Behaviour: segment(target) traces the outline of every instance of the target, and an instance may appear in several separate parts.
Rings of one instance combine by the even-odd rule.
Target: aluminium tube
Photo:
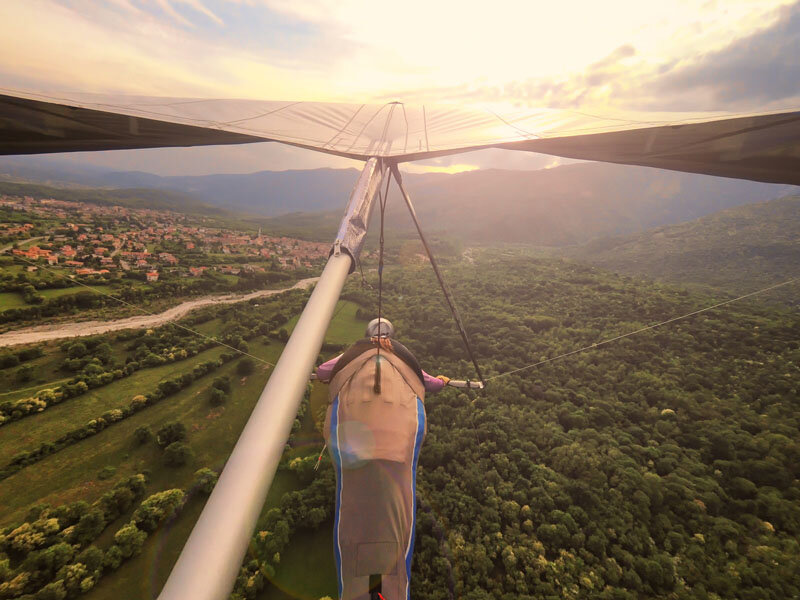
[[[226,600],[230,594],[280,460],[300,403],[344,283],[360,248],[358,244],[347,251],[340,230],[333,251],[308,302],[222,472],[219,479],[159,596],[159,600]],[[366,229],[372,201],[386,171],[383,163],[372,158],[366,165],[352,193],[344,221],[354,214],[360,215],[353,227]]]

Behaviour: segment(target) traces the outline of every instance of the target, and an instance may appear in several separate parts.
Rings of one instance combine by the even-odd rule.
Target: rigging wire
[[[489,377],[486,382],[548,363],[611,343],[655,328],[681,320],[723,306],[754,296],[800,281],[800,278],[795,278],[744,295],[709,306],[689,313],[643,327],[639,329],[623,334],[568,352],[525,366],[503,373]]]
[[[376,365],[374,385],[374,392],[378,395],[381,391],[381,372],[380,354],[381,346],[380,341],[382,329],[382,277],[384,265],[384,232],[385,212],[386,204],[388,200],[388,191],[391,178],[387,177],[386,187],[382,196],[379,189],[378,196],[380,208],[380,223],[379,246],[378,280],[378,339],[376,359]]]
[[[332,322],[342,311],[347,305],[347,303],[346,302],[342,302],[342,304],[336,311],[333,315],[331,319]]]
[[[403,186],[401,176],[396,162],[392,162],[390,166],[392,174],[403,196],[409,211],[427,255],[455,321],[458,329],[470,358],[476,370],[479,379],[483,384],[486,381],[483,376],[470,343],[465,329],[459,313],[455,305],[451,294],[444,280],[435,258],[423,233],[410,197]]]
[[[72,279],[61,273],[55,270],[19,256],[14,257],[18,259],[52,273],[61,278],[84,287],[94,292],[126,305],[150,316],[156,316],[159,314],[147,310],[139,306],[89,285],[77,280]],[[274,364],[266,360],[232,346],[215,338],[188,327],[177,322],[171,323],[164,323],[173,325],[193,334],[213,342],[269,366],[274,367]]]

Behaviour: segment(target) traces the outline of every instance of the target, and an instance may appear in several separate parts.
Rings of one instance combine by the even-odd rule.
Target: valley
[[[781,598],[800,594],[799,438],[800,332],[795,286],[725,306],[597,348],[591,344],[730,299],[735,293],[792,276],[797,242],[796,197],[729,209],[694,221],[547,251],[524,244],[464,244],[438,233],[433,240],[489,385],[484,392],[448,390],[426,398],[428,433],[421,456],[417,493],[418,519],[411,596],[422,600],[555,597],[704,599],[716,597]],[[297,272],[273,290],[250,291],[230,274],[216,278],[217,295],[185,298],[167,313],[104,325],[83,321],[106,309],[88,307],[26,331],[24,320],[10,322],[0,364],[0,596],[144,600],[159,591],[287,340],[314,280]],[[315,472],[328,390],[318,382],[309,387],[231,598],[279,600],[336,596],[332,546],[334,470],[326,453]],[[428,265],[410,238],[391,234],[384,277],[383,308],[427,372],[461,378],[475,377]],[[367,253],[363,273],[348,281],[318,359],[325,361],[362,335],[365,322],[377,312],[375,257]],[[28,272],[13,254],[4,258],[10,286],[24,277],[37,294],[70,297],[71,287],[48,288],[49,272]],[[109,274],[92,274],[91,284],[113,293],[127,288]],[[17,249],[45,248],[53,234],[44,231],[42,240],[19,239]],[[521,371],[517,369],[585,347],[586,351]],[[224,255],[225,266],[247,255]],[[14,288],[25,311],[33,306]],[[140,292],[149,309],[159,306]]]

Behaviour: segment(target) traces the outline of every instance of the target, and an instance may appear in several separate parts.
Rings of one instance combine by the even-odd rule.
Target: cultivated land
[[[121,567],[115,576],[104,579],[87,597],[93,600],[111,597],[134,600],[148,598],[159,591],[191,530],[204,502],[198,499],[191,502],[170,527],[161,530],[145,544],[141,555],[130,560]],[[307,534],[299,538],[296,548],[293,541],[291,549],[277,570],[275,577],[276,587],[269,587],[262,598],[281,600],[291,598],[316,598],[336,593],[335,574],[332,551],[332,523],[325,523],[321,529],[322,533]],[[327,386],[315,384],[309,402],[311,406],[304,417],[296,455],[317,454],[322,446],[321,436],[316,431],[315,415],[327,404]],[[222,435],[229,438],[223,448],[216,450],[217,461],[212,468],[221,468],[220,456],[227,456],[238,433],[244,425],[267,378],[262,376],[254,384],[246,383],[244,389],[239,390],[241,396],[247,395],[235,417],[226,413],[225,418],[230,420]],[[354,318],[358,306],[351,302],[343,301],[337,305],[335,317],[324,340],[331,344],[347,344],[362,336],[365,322]],[[261,515],[277,505],[285,493],[301,486],[291,472],[279,470]],[[215,423],[212,429],[219,435],[219,425]],[[294,317],[286,328],[295,324],[298,317]]]
[[[237,359],[193,382],[189,387],[142,411],[112,425],[97,434],[61,450],[0,481],[0,527],[20,520],[32,505],[44,502],[55,505],[78,500],[94,501],[120,479],[144,471],[149,473],[148,493],[175,487],[191,488],[195,470],[203,466],[220,470],[263,388],[271,368],[259,364],[251,375],[243,377],[236,372]],[[109,410],[126,406],[133,396],[153,389],[161,382],[191,371],[199,363],[219,357],[226,348],[213,347],[185,360],[137,371],[132,375],[53,406],[42,413],[11,422],[0,428],[0,464],[5,464],[13,455],[50,441]],[[142,553],[122,565],[119,570],[103,579],[87,598],[146,598],[162,585],[206,499],[194,493],[175,521],[147,539]],[[161,451],[154,444],[139,446],[133,442],[134,431],[143,424],[156,430],[161,424],[177,420],[189,427],[188,443],[195,454],[190,464],[177,469],[163,466]],[[325,386],[315,387],[296,444],[295,455],[318,454],[321,444],[313,417],[327,401]],[[362,335],[365,323],[355,318],[356,304],[341,301],[325,342],[332,344],[345,344]],[[42,379],[59,377],[57,366],[65,359],[65,353],[51,342],[44,355],[30,362]],[[264,510],[278,505],[284,493],[300,486],[293,472],[280,470]],[[221,408],[210,407],[208,399],[213,379],[222,376],[229,376],[233,384],[229,400]],[[250,342],[248,352],[270,362],[276,362],[283,345],[275,340],[266,343],[259,338]],[[193,326],[206,335],[219,334],[231,320],[216,318]],[[129,513],[110,525],[97,543],[101,547],[112,544],[111,534],[129,518]],[[113,350],[122,361],[127,355],[124,342],[112,343]],[[333,571],[329,543],[319,557],[329,556],[326,573]],[[315,589],[331,584],[327,576],[322,581],[306,580]],[[106,480],[97,476],[107,467],[114,467],[114,476]],[[304,579],[285,570],[278,572],[278,578]],[[8,397],[25,397],[25,388],[17,388]],[[0,371],[0,376],[9,376],[8,369]],[[291,329],[296,317],[285,326]]]

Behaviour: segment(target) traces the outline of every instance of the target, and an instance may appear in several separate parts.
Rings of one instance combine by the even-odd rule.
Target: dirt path
[[[34,237],[23,240],[18,240],[1,248],[0,249],[0,254],[4,253],[7,251],[12,249],[15,244],[22,245],[31,242],[39,240],[44,238],[46,236],[37,236],[39,237]]]
[[[251,299],[279,294],[292,289],[305,289],[317,281],[318,277],[302,279],[289,288],[270,290],[262,290],[245,294],[233,294],[218,296],[206,296],[184,302],[161,313],[147,314],[110,321],[87,321],[48,325],[36,326],[0,334],[0,347],[34,343],[61,338],[95,335],[118,330],[159,326],[182,317],[194,309],[213,304],[226,304],[246,301]]]

